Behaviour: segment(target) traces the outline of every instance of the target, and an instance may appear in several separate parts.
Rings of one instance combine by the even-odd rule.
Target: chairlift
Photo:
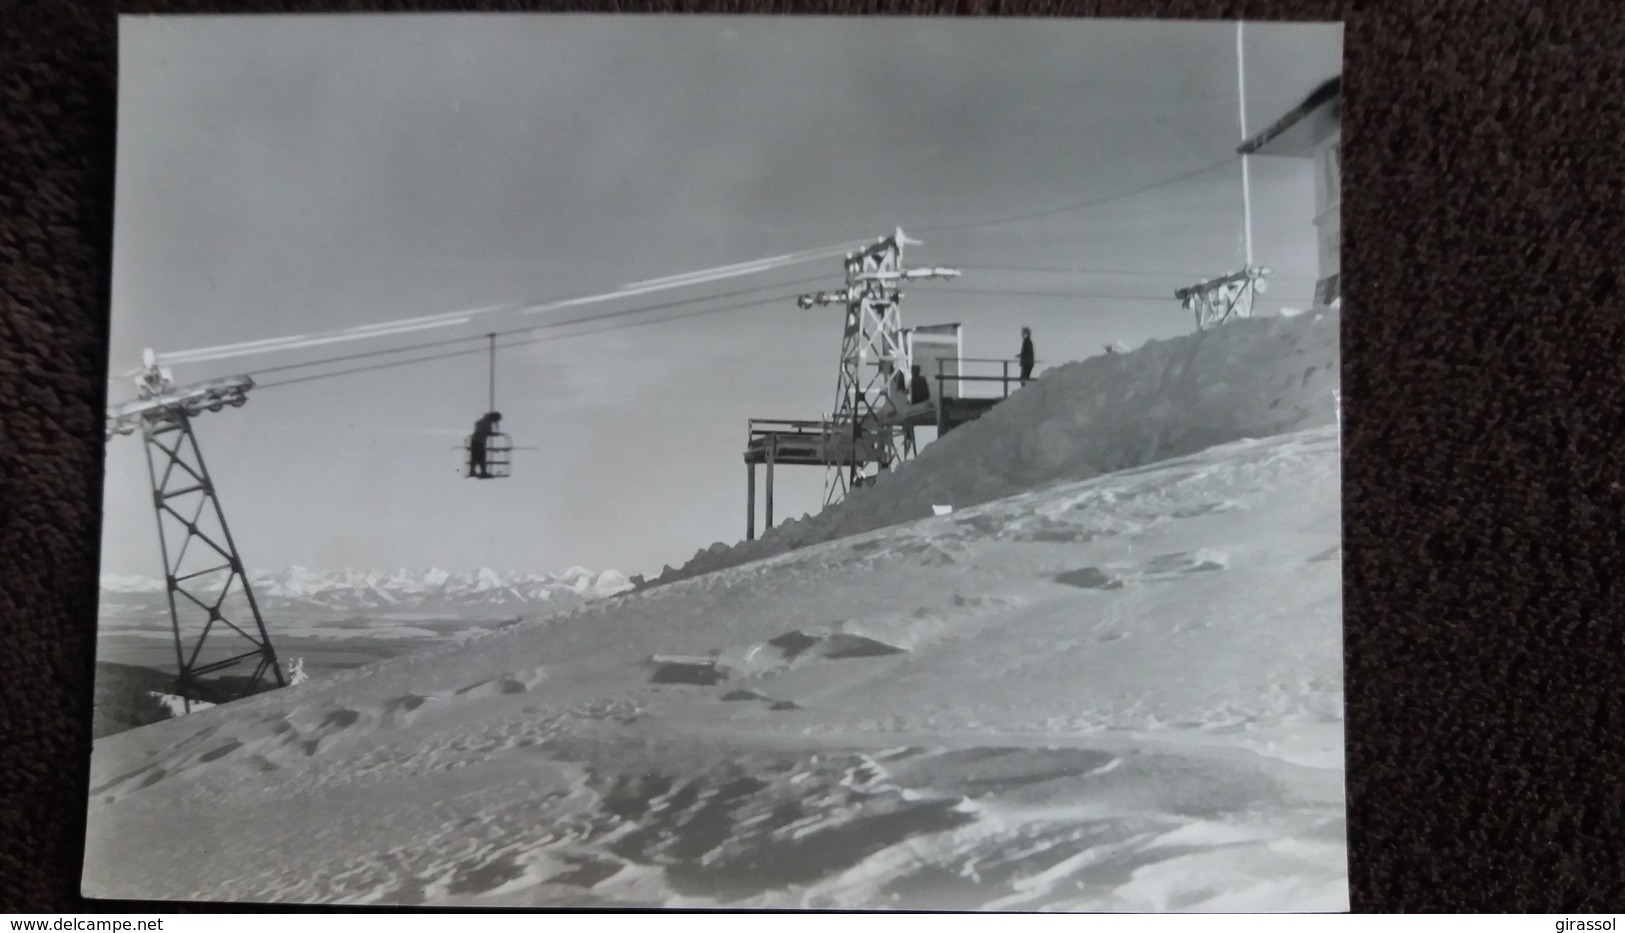
[[[500,430],[502,417],[495,404],[495,333],[489,334],[489,402],[487,411],[477,420],[474,432],[465,439],[465,478],[482,479],[506,478],[510,476],[512,444],[511,438]]]

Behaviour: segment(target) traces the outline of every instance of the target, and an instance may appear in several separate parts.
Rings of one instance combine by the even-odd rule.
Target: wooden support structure
[[[747,471],[747,531],[745,541],[755,540],[755,480],[756,474],[755,465],[747,458],[745,463]]]
[[[784,466],[850,467],[882,462],[883,453],[894,445],[898,434],[916,427],[936,424],[934,407],[923,407],[904,418],[884,419],[873,418],[865,430],[854,432],[847,425],[829,420],[750,419],[747,444],[743,457],[747,470],[747,517],[746,540],[755,540],[757,501],[756,466],[763,465],[765,474],[763,500],[765,511],[764,531],[774,524],[774,492],[776,468]]]
[[[766,451],[765,466],[766,487],[765,492],[765,508],[764,531],[773,528],[773,509],[774,469],[777,440],[776,435],[769,435],[764,439]]]
[[[749,423],[749,432],[744,459],[747,469],[747,517],[746,540],[755,540],[756,504],[756,468],[759,464],[765,467],[765,480],[763,494],[765,513],[764,531],[773,526],[775,467],[781,464],[826,467],[839,438],[829,422],[821,421],[764,419],[752,419]]]

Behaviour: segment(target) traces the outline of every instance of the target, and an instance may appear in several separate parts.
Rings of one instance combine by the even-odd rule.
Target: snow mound
[[[819,514],[767,530],[759,540],[701,550],[682,568],[669,568],[644,587],[674,582],[812,545],[973,506],[1059,482],[1074,482],[1198,452],[1220,444],[1274,436],[1338,422],[1339,313],[1325,312],[1295,316],[1246,319],[1178,338],[1149,342],[1134,351],[1105,354],[1052,369],[980,418],[923,447],[916,458]]]

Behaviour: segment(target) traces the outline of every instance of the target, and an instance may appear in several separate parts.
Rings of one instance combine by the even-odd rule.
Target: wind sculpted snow
[[[99,740],[93,754],[84,890],[93,897],[493,906],[616,905],[1083,910],[1346,910],[1343,788],[1339,460],[1335,425],[1218,445],[1109,475],[1067,481],[754,561]],[[1062,472],[1079,459],[1036,445],[1004,481]],[[1043,389],[1010,401],[1004,417],[1042,408]]]
[[[704,548],[679,569],[669,568],[646,586],[661,585],[805,546],[932,515],[934,504],[961,509],[1050,483],[1084,479],[1198,451],[1213,445],[1336,423],[1339,380],[1339,313],[1328,312],[1298,316],[1245,319],[1179,338],[1150,342],[1133,352],[1106,354],[1049,370],[982,417],[921,448],[917,457],[818,515],[783,522],[754,541]]]

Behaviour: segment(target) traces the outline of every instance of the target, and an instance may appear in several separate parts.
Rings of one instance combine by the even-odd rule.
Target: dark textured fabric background
[[[1619,528],[1625,504],[1625,249],[1625,17],[1619,4],[1594,0],[1526,6],[1515,1],[1362,3],[1169,0],[1089,4],[830,1],[794,10],[832,12],[1140,15],[1344,19],[1346,23],[1345,236],[1346,637],[1351,894],[1356,911],[1592,911],[1625,909],[1625,541]],[[0,909],[40,911],[129,905],[86,905],[77,895],[88,766],[116,106],[116,12],[357,9],[526,9],[526,4],[51,2],[0,0],[0,646]],[[612,4],[591,9],[769,12],[792,7],[738,0],[720,5]]]

